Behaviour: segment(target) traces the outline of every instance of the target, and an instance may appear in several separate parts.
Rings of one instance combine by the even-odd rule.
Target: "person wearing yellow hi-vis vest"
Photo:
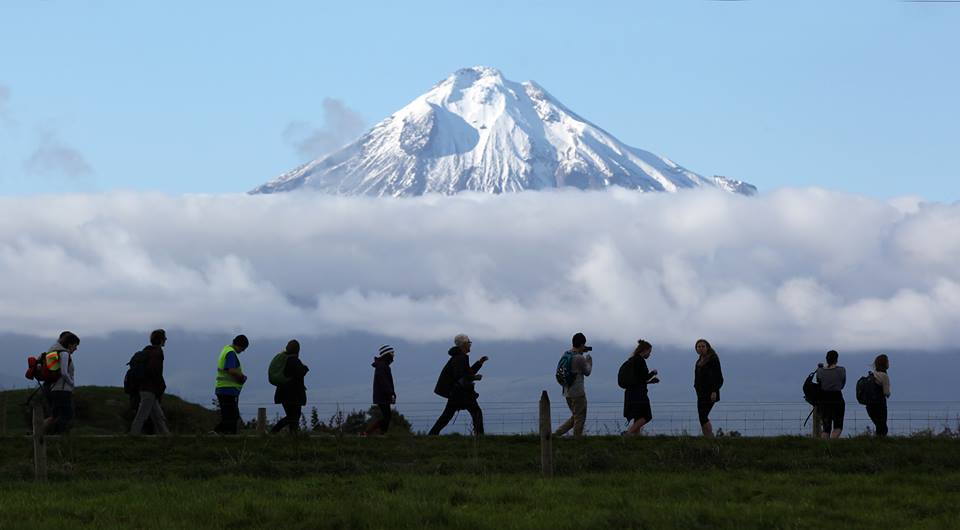
[[[238,402],[240,392],[247,378],[243,373],[238,355],[248,348],[249,342],[246,336],[241,334],[235,337],[230,345],[223,348],[218,359],[215,392],[220,410],[221,420],[214,430],[221,434],[237,434],[240,417]]]

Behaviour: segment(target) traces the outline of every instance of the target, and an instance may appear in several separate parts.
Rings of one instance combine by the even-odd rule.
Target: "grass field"
[[[456,436],[432,438],[281,437],[182,436],[166,438],[49,437],[49,484],[32,484],[31,444],[27,437],[0,438],[0,528],[579,528],[807,528],[817,526],[852,528],[960,528],[960,447],[956,438],[850,439],[829,442],[797,438],[707,439],[680,437],[557,439],[555,478],[539,478],[539,439],[521,436],[474,439]]]

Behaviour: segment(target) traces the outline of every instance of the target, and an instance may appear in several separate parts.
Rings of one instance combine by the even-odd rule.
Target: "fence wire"
[[[803,402],[743,402],[723,401],[717,403],[710,415],[714,431],[729,435],[752,436],[807,435],[812,431],[811,407]],[[888,426],[890,435],[943,434],[956,435],[960,429],[960,401],[924,401],[892,402],[888,403]],[[539,405],[537,401],[481,401],[486,434],[533,434],[539,430]],[[648,435],[696,435],[700,433],[696,402],[652,402],[653,420],[643,428]],[[590,435],[618,435],[627,428],[627,421],[622,417],[623,401],[588,401],[586,433]],[[408,420],[415,431],[426,432],[443,410],[444,402],[401,402],[393,408]],[[344,416],[354,411],[367,411],[372,405],[368,402],[341,402],[322,401],[308,404],[303,410],[308,425],[314,407],[320,421],[329,424],[332,417],[341,411]],[[862,405],[847,402],[843,429],[844,435],[858,435],[872,432],[873,424]],[[272,423],[283,416],[282,408],[272,403],[242,402],[240,406],[243,419],[247,421],[255,419],[259,407],[267,408],[268,423]],[[468,434],[472,427],[470,415],[462,410],[442,432]],[[554,429],[572,415],[564,403],[551,403],[551,418]]]

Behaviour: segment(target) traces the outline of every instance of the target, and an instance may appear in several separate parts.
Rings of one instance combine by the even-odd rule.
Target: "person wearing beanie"
[[[240,393],[247,377],[243,372],[239,357],[249,346],[249,341],[246,336],[241,334],[235,337],[230,345],[224,347],[219,355],[215,388],[215,393],[219,406],[221,418],[219,423],[214,429],[217,434],[237,434],[240,418],[239,406],[238,402]]]
[[[387,434],[392,416],[391,405],[396,404],[396,394],[390,365],[395,359],[395,351],[390,345],[384,345],[379,348],[378,355],[374,358],[371,366],[374,368],[373,391],[373,403],[380,409],[380,418],[373,420],[361,434],[368,435],[379,429],[381,434]]]
[[[302,408],[306,403],[305,375],[309,372],[309,368],[302,363],[299,357],[300,349],[300,343],[295,339],[288,342],[283,352],[286,358],[283,371],[286,381],[275,388],[274,403],[282,406],[285,413],[284,417],[273,426],[270,433],[277,433],[287,426],[291,434],[298,432]]]

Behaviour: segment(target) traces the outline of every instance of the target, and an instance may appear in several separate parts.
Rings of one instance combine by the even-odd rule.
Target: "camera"
[[[594,349],[590,346],[584,346],[583,349],[584,352],[590,352]]]

